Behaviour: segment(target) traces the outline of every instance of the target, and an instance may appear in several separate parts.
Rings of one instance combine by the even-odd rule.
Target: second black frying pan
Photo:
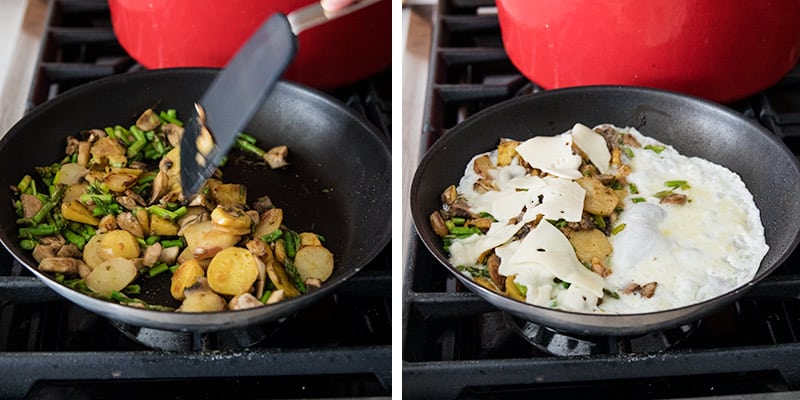
[[[410,189],[411,212],[416,229],[425,245],[463,284],[494,305],[520,318],[572,333],[588,335],[634,335],[675,326],[698,319],[725,304],[732,302],[779,266],[797,245],[800,228],[800,170],[797,160],[784,145],[767,131],[733,111],[709,102],[668,92],[640,88],[595,86],[550,91],[514,99],[482,111],[453,128],[429,149],[419,164]],[[575,313],[531,305],[499,295],[475,283],[454,268],[443,249],[441,240],[430,227],[427,216],[440,207],[439,195],[449,184],[457,184],[468,161],[475,155],[493,149],[502,137],[522,140],[541,135],[553,136],[569,130],[578,121],[590,127],[602,123],[634,127],[644,134],[671,145],[684,155],[702,157],[727,167],[740,175],[751,192],[760,211],[769,249],[753,281],[727,294],[691,306],[659,312],[625,315]]]
[[[267,194],[276,205],[284,209],[284,223],[293,229],[313,231],[327,238],[326,246],[334,253],[334,273],[321,289],[274,305],[238,311],[192,314],[143,310],[99,300],[69,289],[36,270],[37,264],[29,252],[20,248],[9,186],[16,184],[25,173],[33,173],[35,167],[52,164],[63,157],[66,137],[91,128],[131,124],[140,112],[149,107],[161,109],[176,108],[179,117],[188,115],[193,103],[202,94],[218,71],[209,69],[172,69],[123,74],[90,83],[67,92],[35,109],[14,126],[0,141],[0,214],[0,240],[13,256],[56,292],[83,307],[112,319],[138,326],[169,330],[213,331],[236,328],[277,319],[299,310],[326,295],[355,274],[378,254],[391,239],[391,158],[387,140],[368,123],[337,101],[321,93],[286,82],[279,82],[263,106],[255,115],[244,131],[256,137],[263,148],[284,144],[289,147],[289,168],[272,171],[263,164],[255,165],[253,159],[234,151],[223,170],[223,181],[246,184],[248,202]],[[169,294],[169,277],[163,276],[157,279],[140,279],[143,289],[142,299],[154,304],[176,305]]]

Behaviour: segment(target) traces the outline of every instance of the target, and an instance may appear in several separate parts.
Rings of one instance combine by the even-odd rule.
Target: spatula
[[[271,90],[293,58],[297,50],[297,35],[304,30],[342,16],[382,0],[362,0],[335,12],[327,12],[316,2],[285,15],[278,13],[269,17],[236,53],[207,89],[196,104],[192,116],[186,123],[180,145],[181,183],[184,197],[188,198],[196,193],[213,173],[232,146],[240,132],[263,104]]]

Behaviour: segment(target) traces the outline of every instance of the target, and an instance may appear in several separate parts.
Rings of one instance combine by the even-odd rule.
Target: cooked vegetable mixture
[[[577,123],[569,132],[553,137],[539,136],[526,141],[502,140],[495,150],[472,157],[459,184],[446,188],[441,196],[442,207],[429,215],[432,228],[443,239],[444,249],[450,253],[450,263],[484,287],[512,298],[545,307],[582,312],[630,313],[654,311],[683,306],[718,296],[751,281],[768,249],[758,209],[740,177],[728,169],[699,158],[682,156],[673,148],[631,129],[604,124],[593,129]]]
[[[324,246],[324,238],[312,232],[295,232],[284,223],[283,210],[264,197],[248,203],[246,187],[242,184],[222,182],[219,174],[207,181],[203,189],[191,198],[184,198],[181,190],[179,145],[183,127],[174,110],[156,112],[148,108],[131,127],[116,126],[89,130],[67,138],[65,159],[53,164],[36,168],[35,174],[24,176],[13,188],[21,248],[31,251],[40,271],[50,274],[59,282],[88,295],[131,306],[165,311],[173,309],[162,304],[150,304],[138,298],[141,280],[153,278],[161,274],[171,274],[170,294],[181,303],[176,312],[208,312],[258,307],[301,295],[325,282],[332,274],[334,266],[333,254]],[[259,148],[254,137],[241,133],[236,146],[274,168],[286,166],[287,146],[278,146],[266,151]]]

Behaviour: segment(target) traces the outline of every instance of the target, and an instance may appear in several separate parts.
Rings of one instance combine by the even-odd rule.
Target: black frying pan
[[[337,286],[355,274],[378,254],[390,240],[391,158],[387,140],[367,122],[330,97],[307,88],[281,81],[244,131],[257,138],[262,149],[282,144],[289,146],[288,169],[273,171],[234,149],[223,171],[223,181],[246,184],[248,203],[263,195],[268,195],[276,205],[284,209],[284,224],[298,231],[313,231],[324,236],[335,260],[334,273],[321,289],[277,304],[246,310],[196,314],[153,311],[133,308],[92,298],[63,286],[36,270],[37,264],[29,252],[20,248],[9,186],[16,184],[25,173],[34,173],[34,167],[48,165],[63,158],[66,137],[87,129],[132,124],[139,113],[149,107],[177,109],[179,118],[190,115],[190,109],[218,72],[211,69],[172,69],[123,74],[93,82],[69,91],[35,109],[15,125],[0,141],[0,209],[0,240],[13,256],[56,292],[83,307],[112,319],[138,326],[169,330],[213,331],[224,330],[277,319],[303,308],[334,290]],[[153,304],[178,306],[169,294],[169,274],[163,274],[155,279],[140,279],[143,293],[140,298]]]
[[[634,335],[675,326],[698,319],[726,303],[732,302],[775,269],[797,245],[800,228],[800,169],[797,159],[767,131],[732,111],[709,102],[662,91],[641,88],[596,86],[556,90],[513,99],[477,113],[452,129],[429,149],[419,164],[410,188],[410,203],[414,224],[424,244],[463,284],[494,305],[518,317],[568,332],[587,335]],[[440,207],[439,195],[449,184],[457,184],[471,156],[493,149],[502,137],[524,140],[537,135],[553,136],[569,130],[578,121],[590,127],[602,123],[636,127],[644,134],[673,146],[684,155],[702,157],[727,167],[741,175],[759,207],[769,249],[753,281],[729,293],[701,303],[667,311],[627,315],[575,313],[535,306],[499,295],[473,282],[450,265],[439,238],[432,230],[428,221],[429,214]]]

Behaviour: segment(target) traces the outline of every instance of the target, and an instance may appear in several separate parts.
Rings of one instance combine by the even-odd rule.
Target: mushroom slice
[[[144,232],[142,227],[137,217],[131,212],[125,212],[120,214],[116,218],[116,222],[119,227],[120,228],[130,233],[134,236],[138,238],[144,238]]]
[[[82,254],[81,250],[74,244],[70,243],[67,243],[58,250],[56,254],[57,257],[82,258]]]
[[[148,108],[148,109],[144,111],[136,121],[136,126],[143,131],[149,131],[153,130],[161,124],[161,121],[159,117],[153,110]]]
[[[171,246],[173,247],[162,248],[157,261],[163,262],[169,265],[171,265],[175,263],[179,254],[182,249],[178,246]]]
[[[50,257],[42,260],[39,264],[38,269],[43,272],[60,273],[70,275],[77,275],[79,272],[79,263],[83,263],[79,259],[68,257]]]
[[[280,145],[282,146],[277,146],[270,149],[264,154],[263,158],[272,169],[275,169],[287,166],[289,165],[285,158],[288,156],[288,147],[284,145]]]
[[[284,290],[279,289],[272,292],[264,304],[268,304],[266,305],[277,303],[285,299],[286,297]]]
[[[161,131],[165,134],[167,139],[171,146],[175,147],[179,147],[184,132],[184,128],[175,124],[170,123],[162,125]]]
[[[169,189],[169,178],[165,172],[162,170],[160,170],[153,181],[152,194],[148,204],[153,204],[167,193]]]
[[[233,310],[239,310],[258,307],[265,305],[259,301],[256,297],[249,293],[244,293],[239,295],[235,296],[229,301],[228,305],[228,309]]]
[[[158,241],[145,249],[143,253],[142,260],[143,265],[147,267],[151,267],[156,264],[159,260],[160,256],[162,252],[162,246]]]
[[[22,204],[23,213],[25,218],[30,218],[34,216],[41,208],[43,204],[41,200],[37,196],[30,194],[24,193],[20,195],[20,200]]]

